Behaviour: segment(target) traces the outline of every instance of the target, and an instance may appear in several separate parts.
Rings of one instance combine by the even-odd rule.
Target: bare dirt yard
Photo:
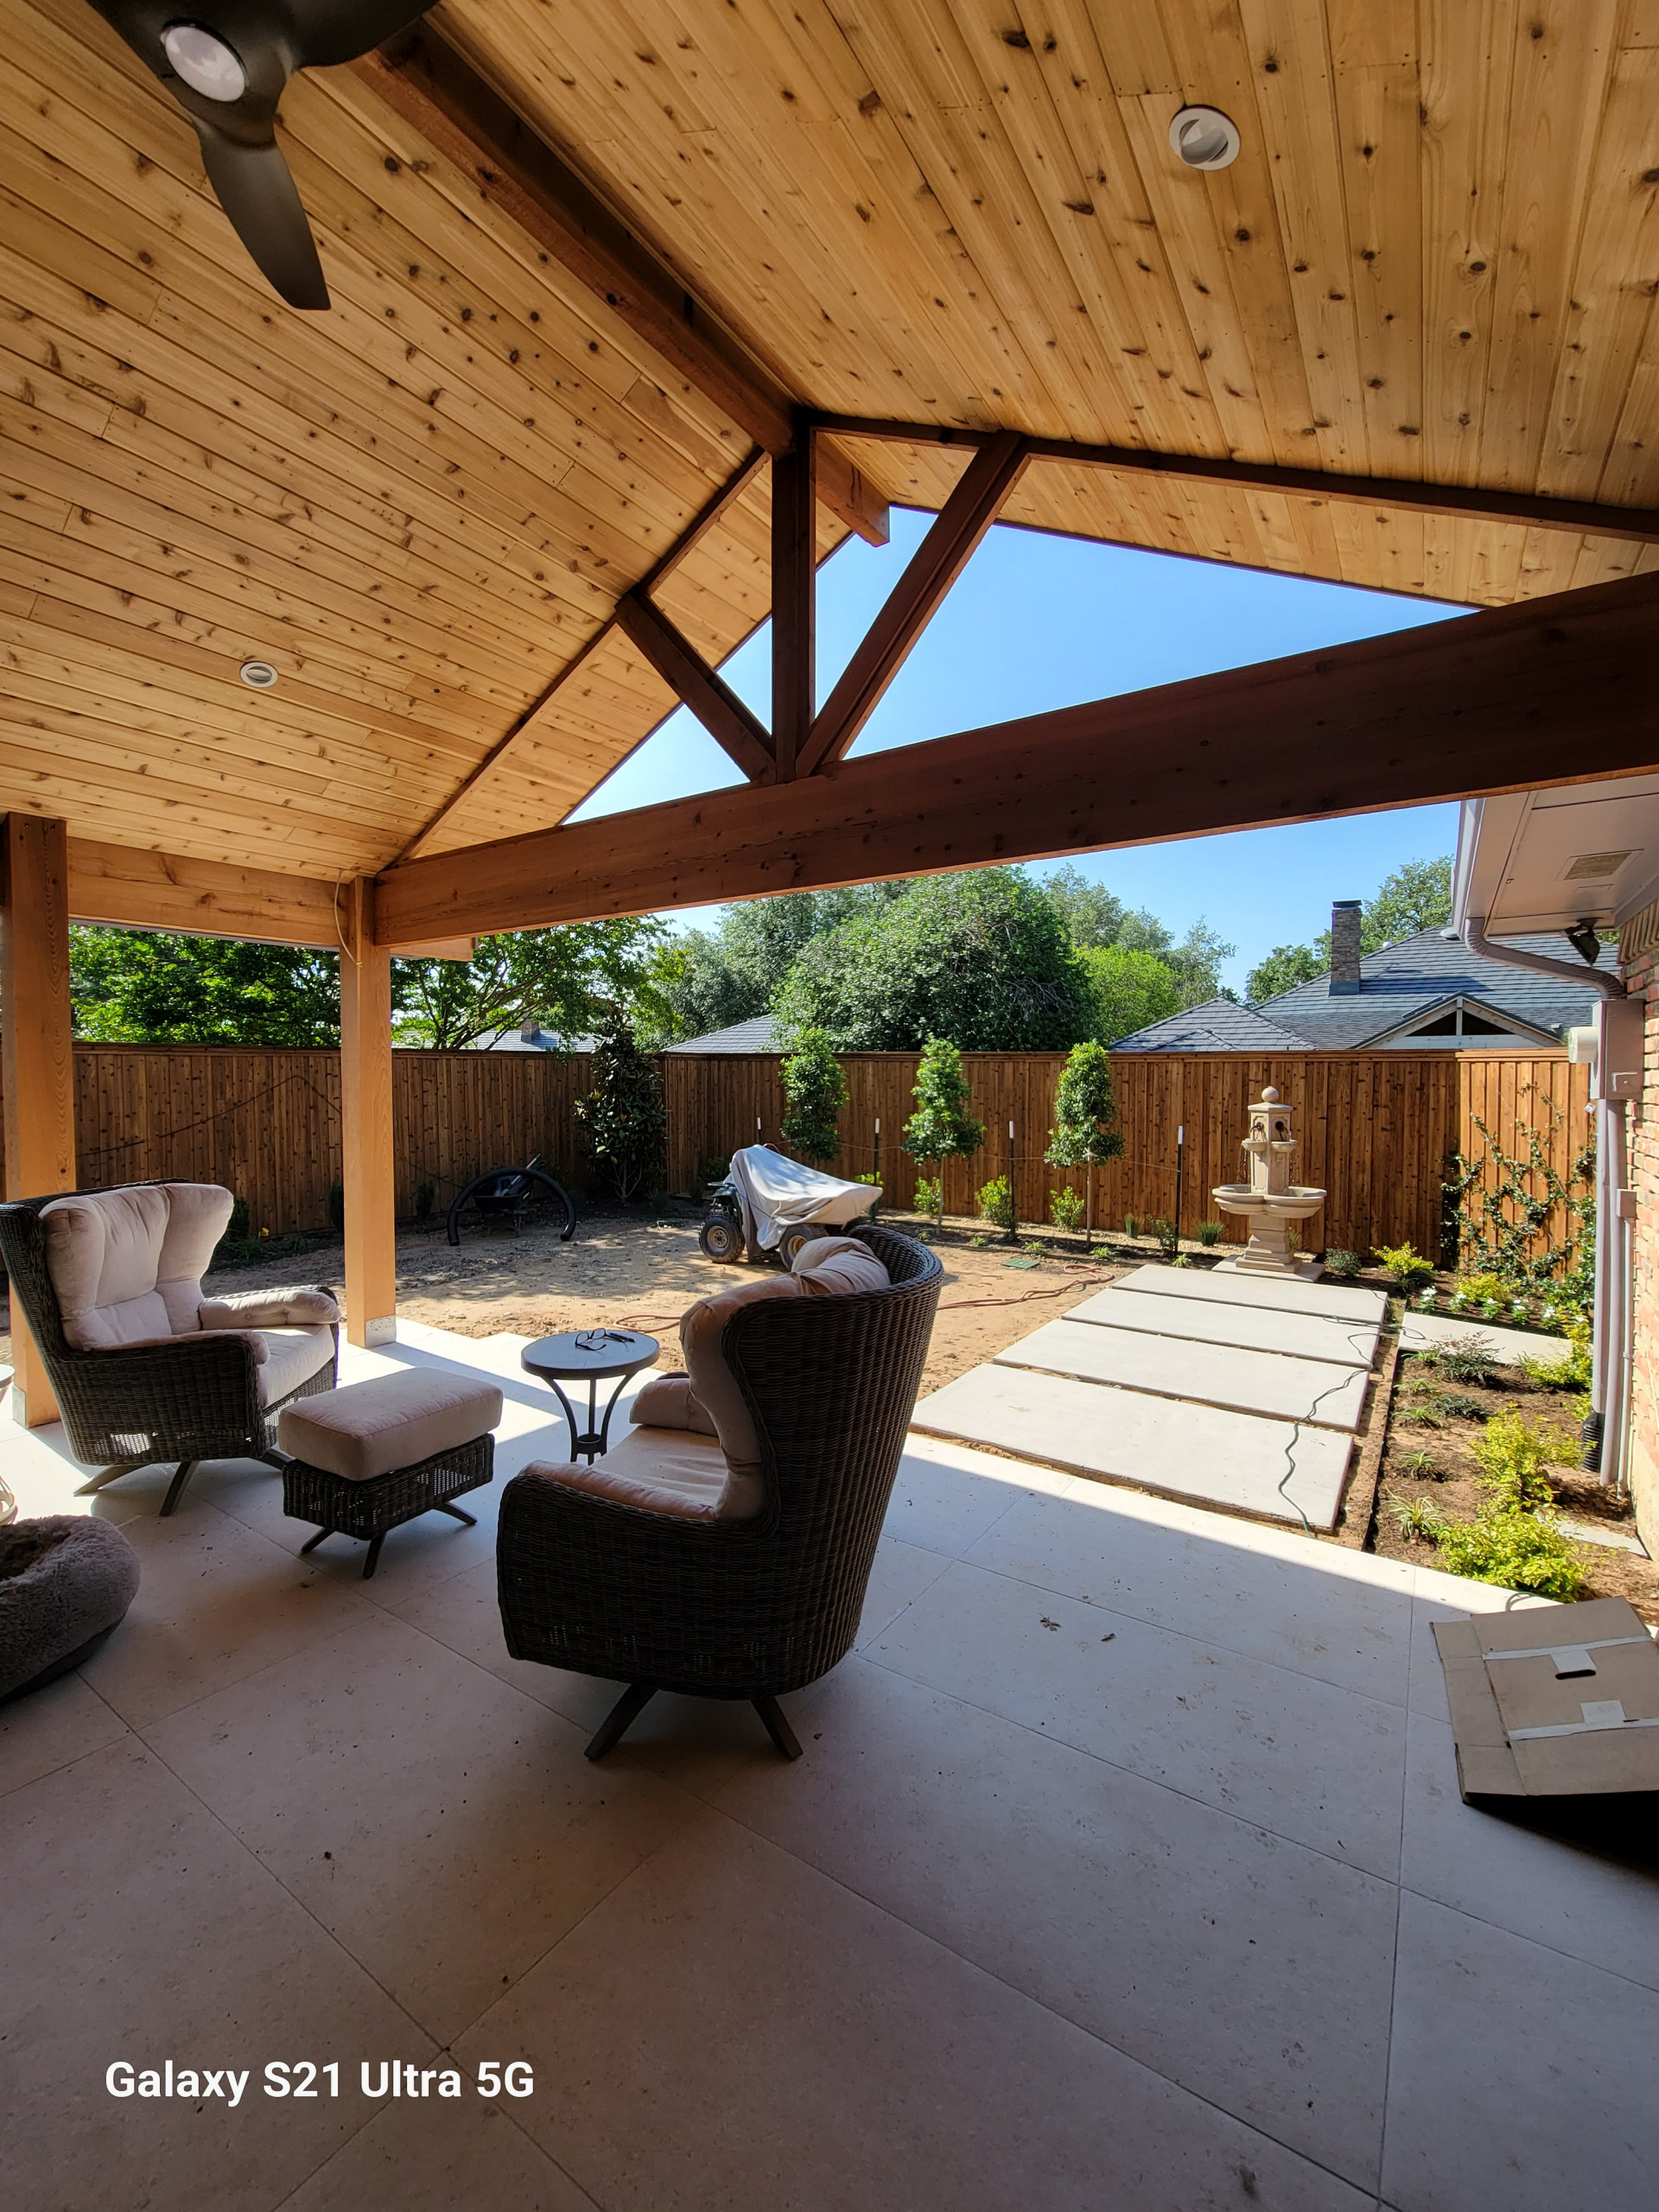
[[[670,1201],[655,1209],[585,1210],[568,1245],[549,1230],[469,1235],[454,1249],[447,1243],[441,1221],[429,1231],[405,1230],[397,1240],[397,1311],[411,1319],[475,1338],[504,1332],[534,1336],[592,1325],[633,1326],[661,1338],[666,1359],[677,1359],[677,1323],[687,1306],[753,1274],[749,1265],[718,1265],[704,1258],[696,1240],[701,1213]],[[1124,1263],[1098,1254],[1091,1260],[1050,1238],[1041,1256],[995,1243],[975,1249],[976,1224],[948,1224],[938,1245],[946,1275],[922,1388],[929,1392],[1003,1348],[1121,1272]],[[340,1280],[344,1260],[340,1246],[320,1243],[309,1250],[248,1267],[216,1270],[207,1280],[214,1291],[294,1282]],[[902,1217],[894,1226],[922,1226]]]

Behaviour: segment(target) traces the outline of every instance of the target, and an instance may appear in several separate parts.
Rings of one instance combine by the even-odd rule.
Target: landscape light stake
[[[873,1176],[875,1182],[879,1185],[880,1171],[880,1121],[878,1116],[874,1121],[874,1129],[873,1152]]]
[[[1018,1216],[1015,1179],[1014,1122],[1011,1118],[1008,1126],[1007,1174],[1010,1220],[1004,1240],[1011,1245],[1017,1241]]]
[[[1177,1253],[1179,1249],[1184,1161],[1185,1131],[1184,1125],[1178,1125],[1175,1185],[1174,1223]]]

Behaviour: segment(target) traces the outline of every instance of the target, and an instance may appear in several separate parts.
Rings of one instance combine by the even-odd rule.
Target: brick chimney
[[[1359,994],[1363,987],[1361,963],[1361,903],[1356,899],[1333,902],[1331,931],[1331,963],[1329,989],[1332,995]]]

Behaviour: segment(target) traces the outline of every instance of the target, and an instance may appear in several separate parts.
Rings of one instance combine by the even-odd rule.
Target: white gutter
[[[1618,1197],[1624,1185],[1626,1154],[1625,1101],[1601,1095],[1596,1106],[1596,1245],[1593,1299],[1591,1403],[1601,1427],[1599,1469],[1603,1486],[1624,1486],[1631,1357],[1633,1243],[1630,1224],[1619,1217]],[[1483,916],[1465,915],[1460,934],[1471,951],[1497,962],[1590,987],[1605,1002],[1628,995],[1623,980],[1602,969],[1528,951],[1486,938]]]

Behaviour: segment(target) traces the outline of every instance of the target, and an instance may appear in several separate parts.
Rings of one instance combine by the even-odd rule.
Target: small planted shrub
[[[978,1217],[1005,1230],[1012,1230],[1016,1227],[1015,1200],[1012,1188],[1007,1177],[999,1177],[983,1185],[977,1193]]]
[[[1415,1479],[1444,1482],[1446,1475],[1428,1451],[1419,1449],[1403,1456],[1401,1462],[1402,1471]]]
[[[435,1182],[428,1178],[417,1185],[414,1196],[414,1216],[417,1222],[425,1223],[431,1217],[435,1207],[436,1191]]]
[[[1413,1290],[1432,1281],[1434,1272],[1433,1263],[1420,1253],[1408,1242],[1395,1247],[1376,1247],[1376,1255],[1385,1272],[1403,1294],[1408,1295]]]
[[[1085,1201],[1082,1193],[1069,1186],[1062,1186],[1051,1192],[1049,1203],[1050,1217],[1055,1226],[1066,1234],[1076,1234],[1083,1225],[1085,1211]]]
[[[1402,1534],[1408,1537],[1433,1542],[1438,1541],[1446,1525],[1433,1504],[1425,1498],[1417,1498],[1404,1503],[1395,1503],[1392,1510]]]
[[[933,1214],[937,1219],[943,1217],[943,1191],[942,1179],[924,1179],[916,1181],[913,1206],[915,1211]]]
[[[1487,1384],[1499,1363],[1496,1346],[1489,1337],[1478,1332],[1440,1348],[1433,1357],[1440,1373],[1452,1382],[1466,1384]]]
[[[1351,1279],[1359,1274],[1361,1264],[1360,1255],[1356,1252],[1344,1249],[1335,1249],[1325,1251],[1324,1263],[1326,1273],[1340,1280]]]
[[[912,1093],[917,1109],[906,1124],[900,1141],[901,1147],[919,1164],[930,1164],[940,1171],[937,1179],[918,1185],[917,1209],[928,1211],[920,1197],[924,1188],[933,1195],[936,1221],[943,1223],[943,1162],[973,1154],[984,1142],[985,1125],[970,1115],[970,1090],[963,1068],[960,1049],[949,1040],[929,1037],[925,1044]]]
[[[1143,1224],[1147,1233],[1153,1237],[1166,1257],[1173,1258],[1179,1249],[1179,1236],[1176,1225],[1166,1217],[1154,1217]]]
[[[810,1027],[800,1032],[781,1071],[785,1103],[781,1132],[786,1143],[810,1159],[824,1160],[835,1158],[840,1150],[838,1117],[849,1095],[845,1075],[825,1032]]]
[[[1126,1213],[1124,1217],[1123,1232],[1127,1237],[1135,1238],[1140,1232],[1140,1224],[1138,1217],[1132,1213]]]
[[[1421,1419],[1432,1414],[1435,1427],[1447,1418],[1486,1420],[1486,1408],[1478,1401],[1459,1392],[1445,1390],[1432,1383],[1416,1385],[1413,1394],[1414,1417]]]
[[[623,1008],[607,1007],[597,1024],[598,1042],[591,1059],[593,1092],[575,1101],[575,1113],[585,1127],[590,1149],[602,1184],[625,1205],[649,1195],[660,1183],[667,1126],[661,1078],[655,1058],[640,1050]]]
[[[1213,1249],[1220,1243],[1223,1232],[1222,1223],[1215,1220],[1206,1220],[1198,1224],[1196,1231],[1197,1241],[1205,1249]]]

